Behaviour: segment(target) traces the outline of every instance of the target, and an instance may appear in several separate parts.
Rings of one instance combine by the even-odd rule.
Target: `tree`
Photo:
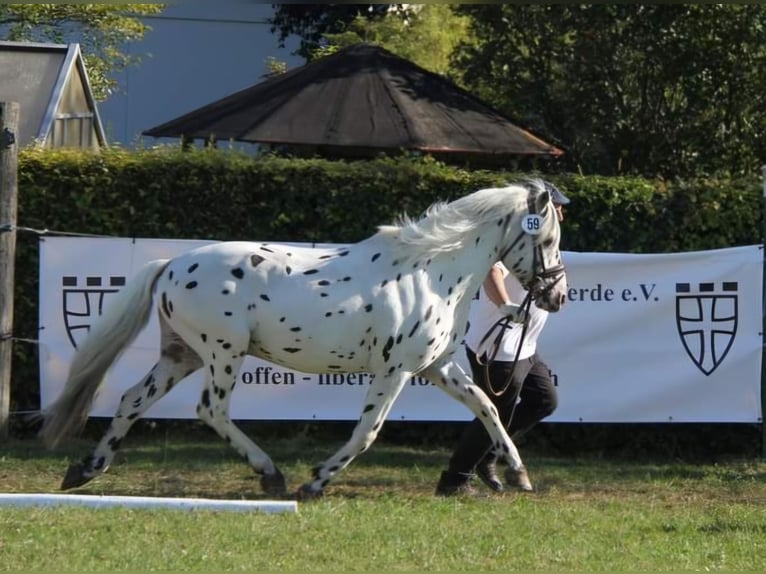
[[[326,33],[323,37],[328,43],[314,53],[319,55],[328,53],[340,48],[360,42],[374,43],[383,47],[403,58],[411,61],[430,71],[452,77],[451,54],[460,43],[466,44],[470,43],[469,30],[470,18],[454,13],[450,5],[442,4],[424,4],[422,5],[407,5],[408,9],[391,10],[385,16],[373,19],[358,16],[347,24],[345,32],[337,34]]]
[[[472,18],[473,43],[461,46],[455,59],[464,81],[473,91],[567,150],[568,168],[601,174],[684,175],[709,173],[750,174],[766,156],[766,113],[766,6],[758,4],[546,5],[465,5],[459,10]]]
[[[0,38],[13,41],[35,41],[61,43],[78,42],[81,46],[95,97],[100,100],[106,99],[116,86],[116,81],[110,78],[109,74],[136,62],[141,58],[122,52],[125,42],[140,40],[149,28],[138,17],[160,13],[165,7],[161,4],[0,4]]]
[[[403,58],[414,62],[427,70],[457,79],[451,72],[451,56],[457,45],[470,43],[469,18],[455,13],[450,5],[440,4],[393,4],[389,5],[357,5],[353,6],[319,5],[304,6],[284,5],[275,5],[275,15],[272,21],[272,32],[279,32],[279,41],[282,45],[289,34],[299,34],[303,38],[299,51],[308,61],[331,54],[344,47],[363,42],[379,45]]]
[[[274,4],[274,14],[270,20],[272,33],[277,33],[280,46],[284,47],[284,40],[291,35],[297,35],[302,39],[297,54],[307,59],[323,44],[323,40],[326,34],[336,34],[344,32],[349,24],[358,17],[373,19],[385,16],[393,5],[378,4]]]
[[[451,56],[458,43],[470,44],[469,18],[455,13],[451,5],[439,4],[393,4],[389,5],[367,5],[345,6],[321,5],[306,6],[278,5],[272,23],[272,32],[279,31],[281,44],[290,33],[300,34],[303,39],[299,53],[310,60],[333,53],[339,49],[361,42],[377,44],[400,56],[413,62],[430,71],[454,78],[451,72]]]

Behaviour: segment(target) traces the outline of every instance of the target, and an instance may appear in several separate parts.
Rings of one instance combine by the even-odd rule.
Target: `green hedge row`
[[[483,187],[521,179],[530,174],[473,171],[447,166],[428,159],[394,158],[355,162],[333,162],[319,159],[255,158],[234,152],[210,149],[185,151],[170,148],[139,151],[110,150],[97,154],[79,152],[23,150],[19,157],[19,226],[75,233],[136,237],[338,242],[356,242],[374,233],[377,225],[394,221],[403,212],[416,216],[435,201],[453,199]],[[761,243],[761,192],[759,176],[741,180],[703,180],[667,182],[633,178],[609,178],[564,174],[546,176],[571,197],[561,246],[571,251],[660,252],[706,249]],[[17,246],[14,336],[20,338],[37,339],[37,235],[19,231]],[[13,347],[12,410],[38,408],[37,359],[35,346],[19,341]]]

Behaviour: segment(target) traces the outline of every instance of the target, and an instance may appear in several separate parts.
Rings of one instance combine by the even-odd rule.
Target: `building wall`
[[[64,50],[53,51],[33,50],[8,50],[0,53],[0,101],[14,101],[20,103],[19,134],[19,143],[24,146],[34,143],[40,131],[43,118],[50,102],[52,92],[65,56]]]
[[[45,142],[47,148],[76,147],[99,149],[99,141],[95,126],[95,116],[90,108],[84,87],[84,81],[77,66],[75,66],[64,87],[61,100],[59,106],[56,110],[51,130]]]
[[[277,47],[277,36],[271,33],[266,19],[272,14],[271,4],[212,2],[186,2],[169,6],[161,16],[145,19],[151,29],[140,42],[130,44],[126,50],[142,57],[142,62],[115,76],[120,85],[119,91],[98,106],[108,143],[118,143],[126,147],[149,146],[174,140],[157,140],[140,136],[140,132],[261,81],[268,70],[267,60],[270,56],[287,63],[290,68],[302,65],[304,60],[290,54],[297,49],[297,40],[293,38],[283,50]]]

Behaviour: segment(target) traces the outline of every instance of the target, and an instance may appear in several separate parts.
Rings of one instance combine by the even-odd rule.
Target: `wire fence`
[[[7,223],[0,224],[0,233],[14,232],[21,233],[25,233],[39,237],[51,236],[72,237],[107,238],[115,236],[110,235],[94,234],[57,230],[53,230],[46,228],[41,229]],[[12,331],[8,333],[0,333],[0,341],[12,341],[15,343],[21,343],[39,346],[42,342],[38,339],[15,336]],[[11,410],[8,415],[17,416],[34,415],[40,413],[39,409],[35,410]]]

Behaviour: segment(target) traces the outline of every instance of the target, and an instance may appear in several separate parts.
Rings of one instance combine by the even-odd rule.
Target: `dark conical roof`
[[[168,122],[145,131],[144,135],[156,137],[178,137],[229,140],[274,144],[381,150],[407,149],[433,153],[558,156],[562,151],[514,124],[493,108],[440,75],[428,71],[375,45],[357,44],[223,98]]]

